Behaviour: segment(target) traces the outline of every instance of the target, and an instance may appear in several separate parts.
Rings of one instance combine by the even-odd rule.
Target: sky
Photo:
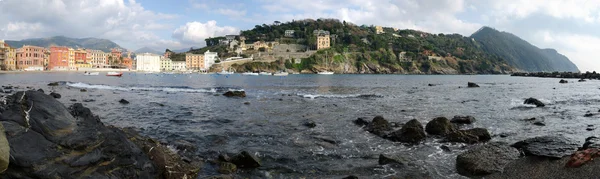
[[[600,62],[596,59],[600,50],[600,0],[412,0],[238,0],[51,0],[0,0],[0,39],[15,40],[50,37],[60,35],[76,38],[91,37],[109,39],[132,51],[144,47],[148,47],[161,51],[165,49],[183,49],[206,46],[203,39],[230,34],[239,34],[240,30],[247,30],[259,24],[271,24],[275,21],[283,22],[301,19],[335,18],[359,25],[377,25],[402,29],[414,29],[434,33],[457,33],[465,36],[469,36],[483,26],[489,26],[498,30],[512,33],[541,48],[552,48],[567,56],[583,71],[600,70]]]

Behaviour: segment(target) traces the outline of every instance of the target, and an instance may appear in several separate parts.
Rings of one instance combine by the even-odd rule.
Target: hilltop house
[[[286,30],[285,33],[285,37],[293,38],[294,36],[294,32],[296,31],[292,30]]]

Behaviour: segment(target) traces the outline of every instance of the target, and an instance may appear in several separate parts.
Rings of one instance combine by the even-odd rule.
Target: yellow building
[[[384,33],[382,26],[377,26],[375,27],[376,31],[376,34],[380,34]]]
[[[204,60],[205,62],[204,55],[202,54],[198,54],[186,53],[185,69],[186,68],[192,70],[196,70],[205,69],[205,65]]]
[[[76,64],[75,61],[75,50],[72,48],[67,49],[69,50],[68,55],[69,53],[68,60],[68,64],[69,70],[76,70],[77,66],[74,64]]]
[[[6,67],[6,70],[16,70],[16,50],[18,50],[9,46],[7,46],[6,55],[5,53],[6,58],[4,63]]]
[[[330,46],[330,36],[328,35],[320,35],[318,36],[317,37],[317,50],[329,48]]]

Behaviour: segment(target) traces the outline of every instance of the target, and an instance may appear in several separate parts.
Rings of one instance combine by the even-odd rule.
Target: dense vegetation
[[[535,72],[544,71],[566,71],[575,72],[579,71],[577,68],[569,59],[552,49],[540,49],[512,34],[505,32],[500,32],[494,29],[488,27],[484,27],[471,36],[471,37],[481,44],[481,47],[487,52],[501,57],[507,61],[507,63],[517,68],[522,70]]]
[[[45,38],[27,39],[19,41],[12,41],[10,40],[4,41],[14,48],[19,48],[25,45],[30,45],[44,47],[49,47],[52,45],[61,46],[65,46],[73,48],[81,48],[101,50],[105,52],[110,52],[112,48],[122,48],[117,44],[109,40],[104,39],[90,38],[86,38],[80,39],[61,36],[54,36],[56,37]]]

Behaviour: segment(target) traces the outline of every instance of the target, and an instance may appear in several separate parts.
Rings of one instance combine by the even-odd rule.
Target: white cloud
[[[195,22],[189,22],[185,25],[181,26],[174,31],[172,37],[186,43],[202,44],[202,47],[205,43],[205,39],[207,38],[220,36],[234,34],[239,34],[239,30],[236,28],[228,26],[222,26],[224,27],[217,26],[217,22],[213,20],[214,21],[209,21],[205,23],[198,22],[194,21]]]

